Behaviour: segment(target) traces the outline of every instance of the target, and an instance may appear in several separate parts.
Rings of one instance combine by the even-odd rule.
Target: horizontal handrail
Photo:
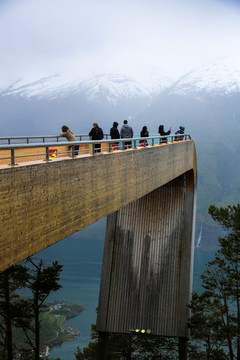
[[[28,145],[28,143],[32,143],[36,142],[33,140],[42,140],[43,143],[47,142],[51,139],[56,139],[57,142],[63,141],[66,139],[62,136],[58,135],[41,135],[39,136],[18,136],[4,137],[0,137],[0,143],[8,143],[6,144],[17,143],[13,141],[16,141],[25,140]],[[89,138],[89,135],[87,134],[76,134],[78,135],[74,135],[77,139],[78,137],[81,142],[83,138]],[[104,134],[104,138],[107,139],[111,136],[108,134]]]
[[[76,141],[61,141],[61,145],[73,145],[88,144],[97,143],[95,144],[104,143],[113,143],[141,141],[141,140],[162,139],[171,138],[170,142],[175,141],[171,139],[173,139],[181,137],[184,137],[184,140],[191,139],[191,138],[190,134],[183,134],[181,135],[177,134],[179,135],[157,136],[153,136],[142,138],[144,137],[134,138],[110,139],[95,140],[91,140],[83,141],[82,140]],[[15,148],[33,148],[38,147],[55,146],[59,146],[59,142],[58,141],[56,142],[48,142],[48,144],[44,143],[28,143],[24,144],[20,143],[14,144],[0,144],[0,150],[3,150]],[[37,138],[41,138],[39,137],[34,137]],[[80,136],[84,136],[86,135],[82,135]],[[1,137],[0,140],[2,139]]]
[[[0,155],[0,160],[10,159],[11,163],[9,165],[13,166],[16,165],[15,160],[20,157],[22,158],[26,157],[43,156],[46,158],[44,160],[48,162],[50,158],[49,148],[57,146],[70,146],[72,150],[68,151],[59,152],[59,154],[64,154],[68,153],[72,158],[76,157],[75,150],[75,145],[92,145],[87,150],[94,154],[98,151],[95,147],[96,144],[108,144],[108,147],[106,148],[107,152],[113,152],[113,144],[118,144],[117,149],[114,150],[124,150],[128,148],[135,149],[139,146],[144,147],[159,145],[167,143],[172,143],[176,141],[183,140],[187,140],[191,139],[190,134],[173,134],[175,135],[161,136],[156,136],[132,138],[116,139],[109,139],[81,141],[63,141],[62,140],[60,144],[59,141],[55,142],[36,143],[0,144],[0,150],[7,150],[11,151],[11,156],[7,157],[1,157]],[[28,148],[45,148],[45,152],[41,154],[16,155],[14,150],[21,149],[26,149]],[[82,150],[86,152],[86,149]]]

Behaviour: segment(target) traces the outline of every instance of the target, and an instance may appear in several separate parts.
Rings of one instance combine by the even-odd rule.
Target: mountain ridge
[[[240,62],[236,57],[229,61],[224,58],[210,62],[181,76],[176,80],[171,80],[156,72],[151,72],[142,75],[142,81],[129,75],[114,73],[98,73],[90,75],[86,75],[76,79],[70,80],[63,76],[58,74],[51,75],[29,82],[22,80],[18,80],[6,87],[0,88],[0,96],[18,96],[28,98],[36,97],[51,100],[60,97],[66,97],[72,94],[85,94],[87,100],[92,101],[96,100],[99,96],[106,99],[110,103],[117,104],[119,98],[146,98],[153,100],[162,93],[184,95],[201,97],[201,93],[205,92],[213,94],[223,94],[227,95],[231,93],[240,91]]]

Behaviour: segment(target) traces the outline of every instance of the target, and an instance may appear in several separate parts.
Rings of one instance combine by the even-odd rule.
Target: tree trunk
[[[128,346],[127,351],[127,358],[125,359],[130,360],[132,359],[132,340],[130,335],[129,334],[127,342]]]
[[[107,352],[108,338],[108,334],[104,332],[99,332],[98,348],[97,355],[97,360],[107,360]]]
[[[239,303],[239,299],[237,296],[237,360],[240,360],[240,341],[239,337],[240,331],[240,312]]]
[[[9,287],[8,274],[9,276],[8,271],[6,271],[4,277],[5,275],[5,290],[4,288],[5,294],[6,314],[6,318],[5,322],[6,326],[6,345],[8,356],[8,360],[13,360],[13,356],[12,339],[12,327],[11,320],[10,301]]]
[[[226,316],[227,326],[228,331],[227,332],[227,339],[229,351],[230,359],[233,360],[234,360],[234,354],[232,346],[232,338],[230,332],[229,313],[227,301],[225,296],[223,294],[224,308],[225,309],[224,311]]]
[[[35,350],[34,348],[35,354],[35,360],[39,360],[40,346],[40,331],[39,316],[38,299],[38,294],[35,294],[34,299],[34,306],[35,324]]]
[[[179,360],[187,360],[187,353],[188,343],[188,339],[183,337],[179,337]]]

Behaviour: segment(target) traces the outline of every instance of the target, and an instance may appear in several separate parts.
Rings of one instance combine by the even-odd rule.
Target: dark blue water
[[[91,324],[95,323],[96,319],[96,308],[98,304],[98,300],[104,242],[106,218],[102,220],[46,249],[35,256],[42,259],[47,263],[57,260],[63,265],[63,271],[61,275],[61,281],[62,289],[50,296],[48,300],[62,300],[83,305],[85,310],[79,315],[69,321],[73,325],[78,328],[81,336],[72,342],[62,344],[61,346],[53,348],[50,353],[50,357],[56,358],[59,357],[63,360],[75,360],[74,356],[77,346],[82,348],[88,344],[90,339]],[[201,291],[201,283],[200,276],[204,269],[205,264],[214,258],[214,253],[195,249],[193,288],[194,291]]]

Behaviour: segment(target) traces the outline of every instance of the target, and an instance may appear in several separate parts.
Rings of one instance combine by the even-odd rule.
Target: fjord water
[[[57,259],[63,266],[63,270],[61,276],[61,281],[62,289],[50,296],[48,300],[52,301],[57,300],[80,304],[84,306],[84,311],[76,317],[67,321],[79,329],[80,336],[71,342],[65,343],[60,346],[53,348],[50,353],[50,357],[55,358],[59,357],[63,360],[75,360],[74,354],[78,346],[82,348],[89,343],[91,334],[91,324],[95,323],[96,319],[96,310],[98,302],[104,241],[105,233],[106,219],[102,219],[89,227],[78,232],[35,255],[35,258],[42,259],[48,264]],[[214,258],[214,252],[201,251],[199,248],[195,248],[195,255],[194,266],[193,291],[201,291],[201,283],[200,276],[204,269],[205,264]]]

